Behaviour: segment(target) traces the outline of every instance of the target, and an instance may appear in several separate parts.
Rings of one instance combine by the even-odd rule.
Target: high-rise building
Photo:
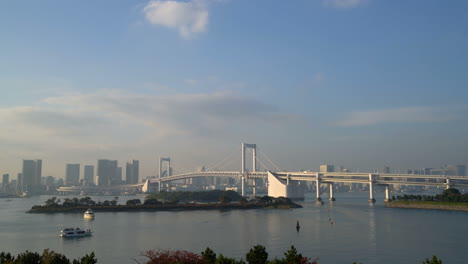
[[[85,185],[93,185],[94,183],[94,166],[92,165],[85,165],[84,168],[84,177]]]
[[[122,167],[117,167],[115,180],[114,181],[112,185],[118,185],[122,184]]]
[[[2,192],[6,193],[8,192],[7,188],[8,190],[9,182],[9,174],[3,174],[2,181],[2,187],[1,191],[4,191]]]
[[[466,174],[466,169],[465,165],[447,165],[447,175],[456,176],[465,176]]]
[[[46,185],[48,186],[52,186],[53,184],[54,186],[55,180],[53,176],[47,176],[46,179]]]
[[[385,174],[389,174],[390,172],[390,167],[388,166],[386,166],[384,167],[382,172]]]
[[[117,161],[115,160],[101,159],[99,161],[98,159],[97,181],[97,185],[102,186],[110,186],[114,184],[116,179],[117,173]]]
[[[40,191],[40,186],[42,174],[42,160],[23,160],[22,177],[22,192],[27,192],[25,191],[36,193]]]
[[[22,173],[18,173],[17,178],[16,192],[18,193],[22,193],[23,191],[23,180]]]
[[[334,165],[320,165],[320,172],[334,172]]]
[[[80,164],[66,164],[66,172],[65,185],[68,186],[79,186],[80,170]]]
[[[137,184],[139,180],[139,161],[137,160],[132,160],[126,163],[126,183],[129,184]]]

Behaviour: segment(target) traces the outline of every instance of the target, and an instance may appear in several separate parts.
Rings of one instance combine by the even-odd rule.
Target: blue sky
[[[43,158],[44,175],[64,176],[66,163],[95,164],[98,158],[118,159],[121,165],[128,159],[140,159],[142,176],[156,174],[157,156],[171,156],[176,170],[190,170],[202,165],[209,166],[234,153],[236,169],[240,163],[240,142],[254,143],[282,169],[317,169],[320,164],[328,163],[361,170],[371,170],[389,166],[395,169],[439,167],[445,164],[466,164],[468,160],[467,125],[468,72],[466,64],[468,60],[468,2],[461,0],[307,0],[285,1],[266,0],[118,1],[4,1],[0,2],[0,118],[3,129],[0,133],[0,172],[15,175],[21,168],[21,159]]]

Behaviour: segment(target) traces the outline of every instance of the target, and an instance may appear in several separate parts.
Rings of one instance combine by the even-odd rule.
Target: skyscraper
[[[6,193],[7,192],[7,188],[9,185],[9,174],[3,174],[2,183],[2,190],[0,190]]]
[[[22,193],[23,191],[23,180],[22,173],[18,173],[17,176],[16,192],[18,193]]]
[[[79,184],[80,168],[80,164],[66,164],[66,172],[65,185],[68,186],[78,186]]]
[[[137,160],[132,160],[126,163],[126,183],[129,184],[137,184],[139,180],[139,161]]]
[[[94,166],[90,165],[85,165],[84,168],[84,177],[85,185],[93,185],[94,183]]]
[[[320,165],[320,172],[334,172],[334,165]]]
[[[112,185],[118,185],[122,184],[122,167],[117,167],[116,174],[116,176],[113,182],[112,181]]]
[[[117,160],[100,159],[98,162],[97,181],[97,185],[102,186],[110,186],[115,183],[115,181],[117,174]]]
[[[463,165],[447,165],[447,175],[456,176],[465,176],[466,174],[466,167]]]
[[[42,160],[23,160],[22,177],[22,190],[23,192],[28,191],[34,193],[36,193],[40,191],[40,186],[42,174]]]

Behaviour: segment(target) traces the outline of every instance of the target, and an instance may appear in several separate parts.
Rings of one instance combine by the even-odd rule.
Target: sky
[[[118,160],[121,167],[130,159],[140,160],[140,178],[157,174],[159,157],[170,157],[175,172],[189,172],[203,166],[210,168],[221,162],[219,169],[240,170],[241,142],[257,144],[258,150],[282,170],[317,170],[320,164],[332,164],[361,171],[368,171],[390,166],[393,171],[427,167],[438,168],[447,164],[468,164],[468,65],[468,0],[301,0],[290,1],[268,0],[103,0],[99,1],[25,0],[27,1],[0,1],[0,173],[9,173],[13,179],[21,169],[23,159],[43,159],[43,176],[64,177],[66,163],[95,164],[102,158]],[[264,167],[275,170],[263,158]]]

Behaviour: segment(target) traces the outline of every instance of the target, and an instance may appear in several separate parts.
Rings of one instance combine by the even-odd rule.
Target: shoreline
[[[127,205],[105,206],[84,206],[65,208],[33,208],[25,212],[28,213],[82,213],[90,208],[95,212],[140,212],[163,211],[181,211],[204,210],[237,210],[260,209],[287,209],[302,208],[302,206],[297,204],[281,204],[277,205],[257,204],[250,203],[244,204],[237,203],[227,204],[214,203],[212,204],[183,204],[169,205],[165,204],[159,205]]]
[[[385,202],[384,207],[391,208],[414,209],[415,209],[438,210],[468,212],[468,204],[452,204],[431,202],[406,201],[394,201],[392,202]]]

